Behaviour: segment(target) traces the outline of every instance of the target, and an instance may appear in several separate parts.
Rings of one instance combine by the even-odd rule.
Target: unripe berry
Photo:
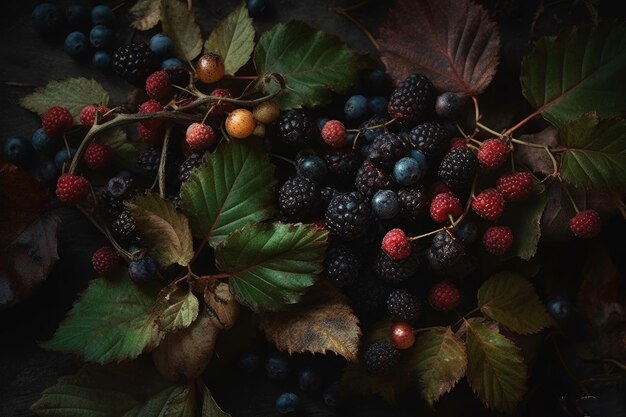
[[[225,71],[224,60],[220,55],[213,53],[207,53],[200,57],[196,65],[196,71],[198,79],[205,84],[215,83],[223,78]]]
[[[238,139],[243,139],[249,137],[255,129],[256,123],[252,113],[246,109],[235,109],[227,118],[225,124],[226,131],[231,136]]]
[[[202,123],[192,123],[188,128],[186,132],[186,142],[191,152],[199,152],[208,149],[215,141],[215,133],[211,127]]]
[[[404,350],[411,348],[415,342],[415,338],[413,328],[407,323],[400,322],[395,324],[392,329],[391,336],[390,338],[392,343],[397,349]]]
[[[254,107],[253,112],[254,118],[261,123],[266,124],[270,124],[274,122],[279,118],[280,114],[280,108],[275,102],[271,101],[266,101]]]

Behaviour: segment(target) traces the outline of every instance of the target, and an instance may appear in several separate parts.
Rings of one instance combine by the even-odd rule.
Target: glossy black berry
[[[425,120],[433,115],[436,95],[434,86],[426,77],[420,74],[412,74],[400,84],[392,94],[389,101],[388,108],[389,115],[401,126],[409,126]]]
[[[178,172],[178,180],[182,182],[186,182],[190,178],[191,174],[195,168],[199,167],[202,163],[202,154],[197,153],[193,153],[186,158],[180,166]]]
[[[330,250],[325,260],[326,274],[330,280],[334,282],[337,286],[342,287],[353,284],[358,280],[362,264],[362,258],[356,251],[346,246],[337,246]]]
[[[413,128],[408,135],[408,139],[410,143],[415,149],[419,150],[430,159],[435,159],[439,158],[448,150],[451,136],[445,127],[441,124],[437,122],[426,122],[418,125]]]
[[[375,261],[374,267],[377,277],[387,283],[396,284],[407,280],[415,276],[419,267],[419,254],[415,247],[410,256],[402,261],[396,261],[389,257],[386,253],[381,250],[379,251]]]
[[[363,364],[368,373],[376,375],[386,373],[392,370],[398,362],[400,358],[400,351],[393,346],[388,340],[374,342],[365,348],[362,354]]]
[[[321,197],[319,185],[308,177],[298,176],[286,181],[279,190],[278,197],[278,202],[281,215],[288,221],[293,222],[308,220],[313,218],[318,215],[321,208]]]
[[[356,176],[355,183],[356,189],[365,195],[366,197],[371,198],[379,189],[391,189],[396,187],[392,175],[384,167],[376,165],[367,159],[359,169]]]
[[[419,318],[421,311],[421,304],[418,298],[413,294],[405,290],[396,290],[390,294],[387,300],[387,305],[388,311],[391,317],[392,321],[399,322],[415,323]]]
[[[154,54],[147,43],[132,43],[124,45],[117,49],[113,56],[113,67],[117,75],[137,87],[143,87],[147,77],[156,70],[157,66],[156,58]]]
[[[365,235],[370,224],[371,214],[369,203],[360,192],[351,192],[349,193],[341,193],[334,196],[329,204],[325,214],[325,224],[334,236],[347,240],[351,240],[356,239]]]
[[[439,167],[438,175],[442,182],[454,190],[463,190],[469,188],[473,180],[475,174],[478,168],[479,162],[477,156],[470,148],[464,147],[453,150],[444,157]]]
[[[411,188],[401,188],[397,193],[400,206],[400,215],[408,218],[415,219],[429,210],[430,203],[430,197],[427,191],[421,187],[413,187]]]
[[[437,97],[435,105],[435,108],[437,115],[444,118],[453,119],[457,118],[460,114],[464,104],[464,100],[457,94],[453,92],[445,92]]]
[[[317,131],[314,123],[308,115],[301,111],[295,110],[282,114],[278,123],[278,138],[283,142],[289,145],[297,146],[301,147],[309,144],[315,139]]]
[[[443,231],[436,234],[433,239],[430,246],[426,252],[426,258],[432,270],[444,270],[458,264],[463,258],[465,254],[465,246],[459,241],[451,236],[451,234],[445,231]]]
[[[376,164],[382,164],[389,167],[394,165],[393,164],[403,157],[408,155],[410,150],[410,146],[405,139],[400,136],[393,133],[385,133],[378,135],[369,148],[368,160]]]

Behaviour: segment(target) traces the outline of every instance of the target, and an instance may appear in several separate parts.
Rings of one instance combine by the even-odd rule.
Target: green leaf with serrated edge
[[[617,192],[626,187],[626,119],[620,118],[612,118],[600,120],[595,113],[586,113],[579,118],[563,125],[560,130],[560,143],[566,148],[562,155],[560,172],[563,179],[573,185],[603,191]]]
[[[187,3],[179,0],[161,0],[161,16],[162,32],[166,35],[171,38],[176,56],[185,61],[190,61],[197,57],[202,51],[202,37],[200,29],[195,19],[194,12],[187,9]]]
[[[80,111],[86,106],[92,104],[107,105],[109,98],[108,94],[104,89],[96,80],[79,77],[50,82],[44,87],[37,88],[34,92],[20,99],[19,103],[23,107],[40,115],[44,113],[50,108],[54,106],[61,106],[67,108],[73,116],[75,123],[79,123],[79,119]]]
[[[112,128],[98,135],[96,140],[101,143],[110,147],[112,151],[112,156],[110,159],[110,167],[116,170],[132,170],[136,169],[139,152],[140,144],[139,142],[133,142],[129,140],[125,131],[121,128]]]
[[[314,284],[318,274],[323,270],[323,262],[327,245],[328,232],[320,231],[309,225],[299,224],[294,225],[277,223],[271,224],[251,223],[232,233],[217,247],[215,253],[216,263],[220,271],[230,275],[229,283],[234,294],[240,301],[256,311],[263,309],[276,310],[286,305],[298,302],[305,290]]]
[[[441,396],[450,391],[465,374],[467,366],[467,357],[464,343],[453,333],[450,327],[435,327],[429,330],[418,333],[415,344],[410,353],[409,369],[418,379],[419,389],[423,398],[431,407]]]
[[[626,114],[626,85],[623,81],[626,77],[626,23],[609,22],[598,25],[567,29],[555,38],[543,38],[538,41],[534,50],[522,62],[521,81],[524,95],[534,107],[541,111],[543,116],[557,127],[563,122],[571,120],[592,109],[602,117],[621,115]]]
[[[467,354],[468,358],[467,379],[469,384],[483,402],[489,407],[504,412],[513,412],[525,393],[526,368],[519,348],[495,329],[477,319],[467,319]]]
[[[172,202],[163,199],[157,194],[149,193],[140,195],[125,203],[126,206],[130,211],[136,223],[138,232],[148,245],[152,256],[164,267],[176,263],[182,266],[186,266],[194,255],[191,231],[186,217],[176,210]]]
[[[333,92],[342,93],[347,92],[356,79],[357,71],[357,59],[355,54],[338,38],[317,30],[302,21],[294,21],[287,23],[281,23],[263,34],[259,40],[254,55],[254,61],[261,80],[266,79],[262,76],[279,72],[285,79],[287,87],[276,99],[282,110],[286,109],[323,104],[331,100]],[[266,82],[263,87],[267,93],[274,93],[278,87],[276,83]]]
[[[255,33],[253,25],[253,20],[248,15],[248,9],[243,1],[240,5],[214,28],[204,45],[205,52],[213,52],[219,54],[224,59],[225,71],[226,74],[234,75],[239,69],[249,61],[254,48],[254,39]]]
[[[206,386],[204,386],[202,391],[203,399],[202,413],[202,417],[231,417],[231,415],[223,411],[218,405],[215,401],[210,392]]]
[[[188,214],[194,237],[202,239],[208,236],[208,243],[214,247],[224,240],[230,233],[251,222],[261,221],[271,218],[275,212],[275,188],[274,167],[258,141],[248,140],[244,143],[238,141],[222,141],[215,152],[210,155],[199,169],[194,170],[188,181],[183,184],[180,191],[182,208]]]
[[[51,340],[43,343],[44,348],[63,352],[78,354],[86,360],[100,363],[117,362],[135,358],[145,351],[157,346],[162,337],[150,314],[154,303],[156,291],[150,286],[136,286],[125,273],[120,273],[115,278],[98,278],[93,280],[56,331]]]
[[[161,0],[139,0],[129,10],[134,19],[131,25],[135,28],[143,31],[148,30],[155,26],[159,21],[161,17]]]
[[[525,278],[518,274],[510,272],[501,272],[493,275],[481,285],[477,295],[478,299],[478,306],[485,315],[500,323],[519,334],[530,334],[538,332],[546,327],[552,326],[554,322],[539,299],[532,284]]]
[[[173,332],[189,326],[197,318],[199,310],[199,303],[197,298],[190,289],[185,290],[175,285],[173,287],[170,285],[162,290],[159,294],[155,305],[152,314],[160,330],[167,332]]]

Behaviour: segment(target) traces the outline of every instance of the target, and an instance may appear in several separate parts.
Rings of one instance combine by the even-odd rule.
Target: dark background
[[[63,221],[59,236],[59,261],[49,278],[35,297],[0,314],[0,416],[31,416],[28,407],[38,399],[42,390],[54,384],[60,376],[74,372],[80,364],[74,357],[43,350],[36,343],[50,337],[82,289],[92,277],[90,254],[104,242],[90,224],[69,208],[58,212]],[[15,104],[18,99],[51,80],[80,76],[95,78],[109,91],[112,103],[124,103],[131,88],[118,78],[104,75],[89,65],[79,65],[63,52],[62,40],[43,40],[35,34],[30,22],[30,13],[38,1],[9,1],[0,6],[0,129],[2,138],[14,133],[28,138],[39,125],[39,118]],[[529,32],[530,22],[541,1],[483,1],[500,28],[503,47],[498,75],[480,102],[486,124],[498,129],[508,126],[527,114],[529,109],[521,94],[518,80],[521,57],[529,50],[533,37]],[[268,0],[273,12],[255,22],[258,34],[280,20],[302,19],[328,32],[338,35],[355,50],[376,56],[375,50],[357,28],[331,9],[335,6],[349,6],[359,1]],[[527,397],[517,415],[552,416],[559,415],[562,402],[572,403],[581,397],[559,366],[549,343],[542,343],[534,356]],[[275,416],[274,400],[285,388],[270,383],[259,373],[249,379],[231,371],[224,382],[211,387],[219,404],[235,416]],[[433,411],[425,410],[416,393],[401,398],[399,407],[391,408],[378,398],[356,399],[347,402],[343,409],[331,411],[315,396],[305,397],[305,416],[353,415],[358,416],[389,416],[436,415]],[[572,1],[563,1],[548,7],[538,22],[536,34],[556,34],[560,28],[573,23],[590,21],[589,15],[581,4],[574,6]],[[437,406],[437,416],[472,416],[493,415],[482,407],[462,380],[452,393],[445,396]],[[595,393],[597,400],[583,400],[596,416],[626,416],[623,387],[609,387]],[[230,0],[226,1],[194,0],[194,7],[204,35],[240,2]],[[541,251],[573,260],[559,265],[561,275],[579,276],[586,247],[579,245],[553,245]],[[375,34],[392,1],[371,1],[351,13]],[[125,42],[145,35],[132,33],[124,7],[118,11],[118,41]],[[600,16],[620,16],[619,1],[599,2]],[[606,239],[611,240],[624,234],[624,223],[615,221]],[[577,415],[573,405],[569,415]],[[542,342],[540,337],[529,343]],[[614,254],[623,257],[623,250]]]

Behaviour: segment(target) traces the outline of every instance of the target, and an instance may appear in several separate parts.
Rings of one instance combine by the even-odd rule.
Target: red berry
[[[145,143],[149,145],[156,146],[160,145],[164,139],[164,131],[163,126],[153,127],[147,127],[139,123],[138,128],[138,132],[140,140]]]
[[[497,221],[503,213],[505,208],[505,200],[502,194],[496,189],[491,188],[483,191],[473,199],[472,204],[472,208],[477,215],[484,219],[491,221]]]
[[[100,143],[92,142],[88,146],[85,152],[84,159],[87,166],[92,169],[98,169],[102,168],[106,166],[110,160],[112,153],[111,147]]]
[[[407,238],[403,230],[395,228],[386,233],[382,241],[381,248],[388,256],[394,260],[399,261],[406,259],[410,256],[412,249],[411,243]]]
[[[591,208],[580,212],[570,219],[569,224],[570,229],[576,236],[587,239],[596,237],[601,232],[601,225],[599,213]]]
[[[408,349],[412,347],[415,341],[415,336],[412,327],[408,323],[400,322],[395,324],[392,328],[391,335],[391,342],[397,349],[404,350]]]
[[[337,120],[330,120],[324,124],[321,133],[323,140],[332,148],[339,148],[344,147],[347,141],[347,136],[346,129],[344,125],[341,121]]]
[[[92,264],[94,269],[96,273],[103,275],[107,274],[111,272],[115,269],[119,262],[119,257],[116,251],[112,248],[108,246],[105,246],[95,251],[92,257]]]
[[[146,80],[146,92],[150,98],[159,101],[163,101],[168,99],[172,96],[173,92],[173,88],[168,74],[166,70],[162,70],[152,73]]]
[[[465,139],[461,137],[456,137],[458,138],[453,138],[450,143],[450,145],[449,152],[453,150],[463,148],[467,146],[466,144],[466,140]]]
[[[51,137],[58,137],[73,126],[73,117],[67,108],[58,106],[54,106],[47,110],[42,116],[41,123],[45,133]]]
[[[229,103],[220,101],[213,101],[208,103],[208,109],[212,108],[211,113],[212,116],[218,117],[223,116],[227,112],[233,111],[235,107],[233,103]],[[214,97],[227,98],[233,98],[229,90],[225,89],[218,88],[213,90],[209,95]]]
[[[159,112],[163,110],[162,106],[155,100],[151,99],[141,104],[138,111],[139,114],[147,114]],[[148,128],[155,129],[162,125],[162,121],[157,119],[147,119],[140,122],[143,126]]]
[[[95,122],[96,112],[98,113],[98,123],[100,124],[110,119],[110,115],[105,116],[110,110],[106,107],[91,105],[87,105],[81,110],[79,118],[81,123],[84,127],[91,128]]]
[[[436,195],[444,193],[451,193],[452,191],[448,186],[441,181],[435,181],[430,187],[429,191],[431,198],[434,198]]]
[[[186,143],[188,144],[190,152],[197,152],[205,150],[212,146],[215,141],[215,133],[211,127],[202,123],[192,123],[188,128],[186,132]]]
[[[532,191],[533,186],[533,182],[531,174],[527,172],[517,172],[500,177],[497,181],[497,188],[507,201],[515,202],[525,200],[529,196]]]
[[[56,189],[56,196],[61,202],[73,204],[79,203],[81,201],[89,194],[89,182],[83,177],[79,175],[67,174],[63,174],[58,178]]]
[[[484,234],[482,239],[485,250],[489,253],[495,255],[503,255],[508,251],[513,241],[513,234],[511,228],[504,226],[492,226],[487,229]]]
[[[489,139],[483,142],[477,154],[478,159],[481,166],[487,169],[496,169],[503,165],[506,161],[509,153],[510,148],[503,140],[493,138],[495,139]]]
[[[455,309],[460,303],[461,296],[457,287],[448,281],[443,281],[436,284],[430,289],[428,297],[429,302],[432,308],[439,311],[446,312]]]
[[[443,223],[449,220],[449,215],[456,217],[461,215],[463,209],[459,199],[451,193],[448,192],[435,195],[431,203],[430,210],[430,215],[433,220],[438,223]]]

